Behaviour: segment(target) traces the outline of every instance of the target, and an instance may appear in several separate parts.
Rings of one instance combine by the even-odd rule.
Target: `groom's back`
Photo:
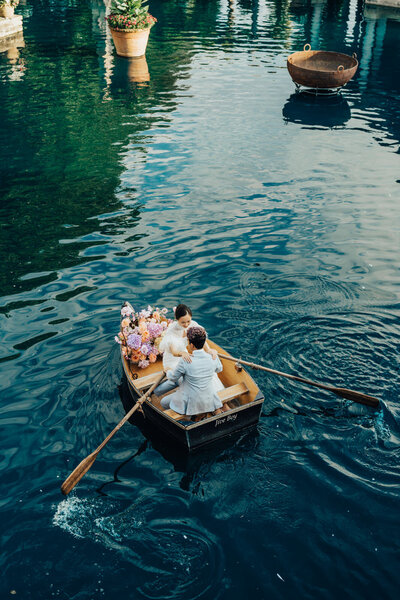
[[[184,378],[190,386],[199,389],[206,389],[211,383],[219,361],[219,359],[213,359],[210,354],[207,353],[203,350],[195,350],[192,355],[192,362],[185,365],[185,376]]]

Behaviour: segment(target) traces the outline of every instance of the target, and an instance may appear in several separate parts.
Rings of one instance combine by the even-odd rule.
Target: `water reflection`
[[[350,119],[351,115],[350,107],[346,99],[340,93],[334,96],[324,97],[319,97],[304,93],[294,93],[290,97],[282,109],[282,114],[285,121],[310,126],[318,126],[331,128],[343,125]]]
[[[118,87],[118,88],[125,87],[127,83],[139,84],[140,88],[143,84],[147,84],[150,80],[150,75],[147,61],[145,55],[137,58],[130,58],[116,57],[113,77],[112,80],[112,85]]]
[[[257,425],[235,433],[191,452],[181,446],[168,434],[163,432],[147,420],[143,414],[136,412],[129,420],[130,424],[138,428],[146,439],[135,454],[118,466],[114,473],[114,478],[101,486],[97,491],[103,494],[107,493],[105,488],[119,481],[119,473],[122,467],[147,449],[149,445],[154,449],[168,462],[173,465],[174,471],[183,475],[179,485],[182,490],[196,492],[195,480],[198,473],[204,465],[209,465],[216,461],[223,462],[224,453],[236,452],[235,448],[240,447],[242,452],[252,452],[259,436]],[[124,376],[119,391],[121,402],[126,413],[132,408],[133,404],[126,379]]]
[[[22,30],[10,36],[0,39],[0,54],[3,54],[11,67],[6,76],[9,81],[22,81],[26,69],[25,62],[21,54],[21,49],[25,47],[25,43]]]

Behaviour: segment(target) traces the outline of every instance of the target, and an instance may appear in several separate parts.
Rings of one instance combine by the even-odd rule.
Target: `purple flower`
[[[161,335],[163,331],[163,327],[161,324],[153,323],[148,323],[147,328],[147,329],[149,333],[152,338],[156,338]]]
[[[138,364],[138,365],[140,368],[144,368],[148,367],[150,363],[149,360],[140,360]]]
[[[129,335],[127,339],[127,343],[129,347],[134,349],[137,350],[141,347],[142,341],[142,339],[140,335],[134,333]]]
[[[141,353],[147,356],[150,354],[152,350],[152,346],[150,344],[144,343],[141,347],[140,349]]]

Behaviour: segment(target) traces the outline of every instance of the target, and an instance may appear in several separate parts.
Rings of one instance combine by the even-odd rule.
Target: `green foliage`
[[[145,0],[113,0],[111,7],[111,13],[107,18],[110,27],[114,29],[127,30],[132,30],[145,29],[151,27],[157,20],[149,14],[147,5],[143,5]]]
[[[113,0],[111,7],[111,14],[128,16],[132,18],[140,19],[144,19],[148,12],[148,6],[143,4],[145,0]]]
[[[0,0],[0,7],[7,6],[7,5],[15,8],[16,7],[18,6],[19,2],[19,0]]]

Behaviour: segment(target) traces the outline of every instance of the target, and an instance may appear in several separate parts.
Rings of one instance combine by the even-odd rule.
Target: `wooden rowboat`
[[[253,426],[258,422],[260,415],[264,397],[259,388],[250,375],[242,368],[238,369],[232,361],[222,359],[223,371],[218,376],[225,388],[219,392],[220,400],[229,407],[228,411],[215,416],[210,415],[198,422],[194,422],[189,416],[181,415],[170,409],[164,409],[156,398],[152,396],[145,401],[142,406],[146,419],[176,442],[190,451],[232,434],[239,430]],[[143,369],[127,361],[121,353],[124,372],[126,377],[130,394],[133,402],[153,384],[162,372],[162,362],[160,358],[154,363]],[[208,340],[209,346],[224,354],[229,355],[213,342]]]
[[[294,53],[289,56],[287,60],[287,68],[293,81],[294,81],[297,87],[302,86],[308,89],[319,90],[331,90],[343,87],[356,73],[358,66],[358,61],[356,55],[350,56],[342,53],[323,51],[312,51],[310,44],[306,44],[303,50]]]

